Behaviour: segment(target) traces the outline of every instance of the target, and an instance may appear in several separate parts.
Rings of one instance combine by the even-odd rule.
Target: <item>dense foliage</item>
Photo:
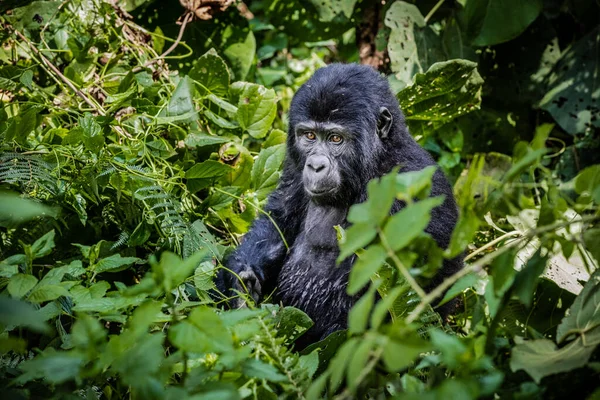
[[[457,0],[423,1],[291,0],[180,2],[65,0],[0,2],[0,326],[0,377],[3,398],[211,399],[328,398],[468,399],[483,398],[598,398],[600,383],[600,135],[600,7],[593,0]],[[348,230],[338,229],[342,258],[357,251],[359,259],[351,272],[348,293],[365,293],[350,313],[348,332],[338,332],[299,353],[292,344],[312,323],[301,310],[264,303],[236,310],[221,310],[223,299],[215,290],[213,278],[227,252],[237,245],[277,183],[283,158],[287,113],[293,93],[316,69],[332,61],[369,63],[388,75],[414,137],[434,155],[454,185],[462,216],[447,250],[439,249],[423,231],[439,198],[428,198],[432,169],[398,175],[394,172],[368,185],[369,200],[350,209]],[[421,289],[446,258],[466,252],[466,267],[428,295]],[[429,304],[448,288],[443,302],[459,295],[462,308],[443,324]],[[388,216],[394,197],[406,201],[408,207],[393,216]]]

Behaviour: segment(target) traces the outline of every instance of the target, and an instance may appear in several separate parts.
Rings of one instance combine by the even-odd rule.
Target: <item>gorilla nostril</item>
[[[311,156],[307,161],[307,166],[316,173],[318,173],[326,169],[328,165],[328,161],[326,157],[320,156]]]
[[[312,164],[308,166],[316,172],[319,172],[325,168],[325,165],[321,164]]]

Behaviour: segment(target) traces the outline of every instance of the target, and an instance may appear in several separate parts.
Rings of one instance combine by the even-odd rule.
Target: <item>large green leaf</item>
[[[423,72],[424,68],[419,57],[419,52],[425,49],[418,49],[417,42],[415,37],[417,29],[424,28],[426,24],[424,17],[416,6],[402,1],[395,1],[390,7],[387,12],[384,19],[385,25],[391,29],[388,45],[388,50],[392,69],[396,74],[396,78],[405,86],[409,84],[415,74]]]
[[[411,133],[415,135],[429,136],[432,132],[455,119],[479,108],[481,101],[481,89],[483,81],[476,68],[477,64],[467,60],[451,60],[451,61],[436,63],[424,74],[417,74],[412,85],[399,92],[397,96],[401,107],[406,117]]]
[[[408,245],[414,239],[422,233],[429,223],[432,209],[443,203],[443,197],[433,197],[418,202],[412,205],[406,207],[391,217],[384,227],[383,232],[389,243],[392,250],[397,251]]]
[[[280,168],[285,155],[285,145],[281,144],[262,149],[253,165],[251,176],[252,176],[252,184],[257,193],[259,200],[263,200],[276,186],[279,180],[281,173]]]
[[[214,94],[220,96],[225,96],[228,92],[230,80],[229,72],[227,66],[223,60],[214,49],[211,49],[199,58],[195,63],[188,76],[196,82],[199,94],[203,95]]]
[[[597,333],[595,336],[596,341],[594,346],[585,346],[580,338],[559,349],[553,342],[547,339],[541,339],[525,342],[516,346],[512,350],[512,354],[510,365],[512,371],[523,369],[538,383],[546,376],[559,373],[573,370],[584,366],[588,361],[597,344],[600,343],[600,329],[596,329]]]
[[[239,98],[237,116],[237,120],[244,131],[253,137],[259,139],[266,136],[276,115],[276,98],[275,91],[256,84],[246,83],[237,83],[233,85],[234,90],[239,94]]]
[[[593,343],[600,344],[600,270],[597,270],[585,285],[581,293],[577,297],[558,327],[556,336],[559,343],[569,339],[572,335],[579,336],[582,340],[584,345],[593,346]]]
[[[530,0],[526,1],[516,0],[467,0],[464,11],[466,22],[469,27],[467,31],[471,36],[469,38],[475,46],[488,46],[497,44],[508,41],[520,35],[538,16],[542,10],[542,0]]]
[[[192,99],[193,87],[192,81],[186,76],[180,79],[166,107],[162,110],[157,119],[157,123],[192,122],[197,119],[197,113]]]
[[[600,28],[596,28],[578,41],[564,53],[548,78],[548,91],[540,102],[540,107],[549,112],[559,125],[570,134],[580,134],[600,127],[600,120],[597,106],[600,102],[600,84],[597,77],[600,66]]]
[[[21,298],[31,290],[38,282],[37,278],[31,275],[25,274],[16,274],[11,277],[8,284],[7,288],[10,295],[16,298]]]
[[[349,278],[349,281],[347,289],[348,294],[353,295],[357,293],[361,289],[369,282],[372,275],[376,273],[383,264],[387,257],[387,251],[380,245],[372,245],[366,249],[364,253],[360,254],[359,258],[352,267]]]

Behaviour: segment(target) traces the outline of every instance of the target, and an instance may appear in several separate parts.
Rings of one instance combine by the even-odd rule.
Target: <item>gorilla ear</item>
[[[392,126],[393,118],[391,112],[385,107],[380,107],[380,113],[377,124],[377,133],[380,138],[383,139],[387,138],[390,130]]]

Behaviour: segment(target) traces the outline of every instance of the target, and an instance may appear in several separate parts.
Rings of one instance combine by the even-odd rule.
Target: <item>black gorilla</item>
[[[358,297],[346,295],[348,276],[355,257],[350,257],[337,267],[336,260],[339,252],[334,225],[349,226],[346,217],[350,206],[366,200],[366,186],[368,181],[386,174],[396,166],[401,166],[401,172],[420,170],[435,163],[429,154],[415,142],[408,132],[403,116],[386,80],[369,66],[333,64],[317,71],[311,79],[299,89],[291,102],[286,160],[279,186],[269,197],[266,210],[279,227],[289,245],[289,252],[273,223],[264,215],[257,219],[239,247],[226,261],[226,266],[239,275],[252,296],[256,299],[275,290],[275,301],[299,308],[310,316],[315,324],[302,339],[305,344],[320,339],[334,331],[346,328],[348,312]],[[433,210],[431,221],[426,230],[443,249],[448,246],[452,230],[457,220],[457,209],[451,187],[439,169],[433,176],[431,196],[445,195],[445,203]],[[217,280],[220,290],[234,289],[242,291],[242,285],[233,274],[222,272]],[[461,257],[445,262],[433,285],[462,267]],[[391,212],[396,212],[404,206],[396,200]]]

